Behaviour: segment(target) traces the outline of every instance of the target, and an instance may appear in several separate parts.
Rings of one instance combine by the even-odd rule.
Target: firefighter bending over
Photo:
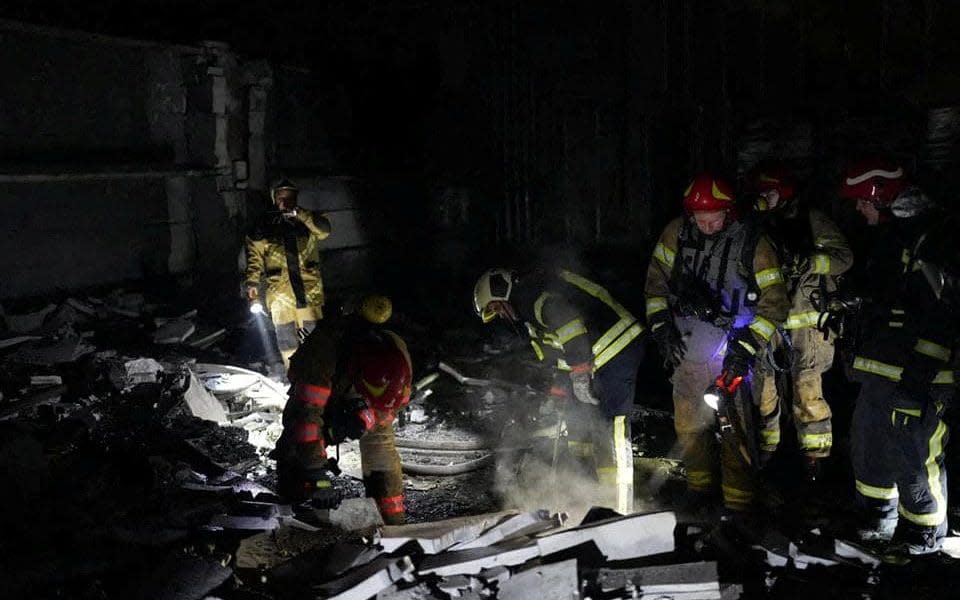
[[[569,452],[594,468],[599,484],[603,503],[625,514],[633,510],[633,461],[630,428],[630,416],[634,400],[637,370],[642,357],[641,335],[644,326],[602,286],[572,271],[518,273],[508,269],[499,268],[486,271],[477,282],[474,291],[474,310],[486,324],[499,317],[513,324],[523,324],[529,336],[532,348],[539,360],[546,361],[549,354],[556,362],[551,393],[560,405],[565,406]]]
[[[406,345],[398,335],[379,326],[390,317],[390,303],[385,297],[369,297],[362,305],[360,314],[327,321],[313,332],[291,358],[288,376],[291,382],[290,396],[283,413],[284,429],[274,454],[277,460],[280,495],[295,503],[308,500],[317,508],[333,508],[339,505],[340,495],[330,480],[327,447],[351,439],[359,439],[363,478],[367,496],[376,499],[385,524],[402,524],[405,516],[402,473],[399,456],[395,446],[393,422],[397,411],[410,401],[412,368]]]

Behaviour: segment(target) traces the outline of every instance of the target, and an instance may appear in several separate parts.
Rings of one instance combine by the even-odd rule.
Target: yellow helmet
[[[474,288],[474,310],[484,323],[489,323],[498,315],[490,303],[497,301],[508,302],[511,293],[513,282],[513,271],[503,268],[495,268],[487,271],[481,275]]]
[[[388,297],[380,295],[368,295],[363,298],[360,308],[360,315],[367,321],[374,324],[382,324],[389,320],[392,315],[392,302]]]

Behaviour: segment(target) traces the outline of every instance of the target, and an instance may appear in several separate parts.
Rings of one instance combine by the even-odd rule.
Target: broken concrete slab
[[[192,414],[196,417],[222,424],[227,423],[228,419],[226,410],[220,401],[206,389],[195,374],[191,371],[189,374],[190,383],[188,388],[183,397]]]
[[[380,551],[374,547],[352,542],[340,542],[332,545],[317,546],[307,550],[290,559],[278,564],[266,566],[272,567],[271,578],[279,580],[299,580],[319,582],[326,582],[341,577],[344,573],[370,563],[381,555]],[[248,564],[252,554],[248,544],[244,558],[244,564]],[[238,569],[240,566],[240,556],[238,552]],[[261,562],[253,567],[265,565]]]
[[[956,536],[949,536],[944,539],[941,551],[948,556],[955,559],[960,559],[960,537]]]
[[[276,517],[267,517],[219,514],[213,516],[206,528],[213,531],[230,530],[267,531],[277,529],[280,525],[280,520]]]
[[[11,332],[24,334],[32,332],[41,328],[49,315],[58,307],[52,303],[39,310],[21,314],[5,314],[4,317],[7,327]]]
[[[548,565],[539,565],[515,574],[500,586],[497,598],[501,600],[526,600],[531,598],[570,599],[579,597],[579,583],[576,558]]]
[[[158,344],[165,345],[181,343],[193,334],[196,330],[196,326],[193,322],[183,319],[177,319],[165,323],[156,330],[153,335],[153,341]]]
[[[205,557],[189,556],[173,559],[163,564],[140,584],[138,591],[133,597],[154,600],[195,600],[203,597],[209,592],[221,585],[232,575],[233,570],[220,561],[216,561]]]
[[[371,498],[345,498],[337,509],[331,510],[316,510],[315,514],[319,522],[335,526],[345,531],[361,531],[373,529],[383,526],[383,520],[375,501]]]
[[[315,591],[322,597],[332,600],[366,600],[400,580],[408,580],[414,572],[414,565],[409,557],[405,556],[398,559],[394,558],[386,558],[378,559],[354,571],[345,577],[332,582],[314,587]]]
[[[473,540],[457,543],[451,546],[449,550],[461,550],[487,546],[514,538],[532,535],[562,526],[558,516],[551,516],[550,512],[545,510],[539,510],[508,517],[498,524],[484,531],[480,536]]]
[[[483,586],[476,579],[463,575],[453,575],[455,576],[446,577],[437,583],[437,588],[442,592],[454,598],[460,598],[463,594]]]
[[[213,329],[203,329],[199,328],[193,334],[185,340],[186,344],[194,348],[205,349],[223,340],[226,336],[227,331],[223,328]]]
[[[42,336],[28,335],[5,335],[0,338],[0,350],[18,345],[30,341],[34,341],[42,339]]]
[[[83,356],[95,351],[95,347],[85,342],[82,338],[74,337],[65,337],[54,341],[39,340],[20,345],[9,357],[10,361],[33,365],[48,365],[74,362]]]
[[[797,551],[793,542],[778,532],[774,531],[767,531],[759,543],[751,547],[761,552],[764,562],[771,567],[784,567],[790,562]]]
[[[631,587],[643,597],[694,598],[705,600],[720,600],[721,594],[716,561],[644,567],[632,569],[601,569],[598,574],[597,585],[605,592],[612,592],[616,590],[625,590]]]
[[[14,402],[4,402],[0,407],[0,420],[11,418],[45,403],[52,403],[59,402],[61,397],[67,390],[67,386],[64,385],[44,387],[32,392],[21,400]]]
[[[447,597],[436,593],[430,586],[425,583],[420,583],[413,586],[398,584],[394,584],[383,590],[376,595],[376,600],[447,600]]]
[[[441,552],[456,544],[474,540],[485,531],[496,525],[506,517],[517,515],[517,511],[511,510],[419,524],[396,526],[387,526],[382,529],[380,543],[386,552],[390,552],[411,541],[416,541],[425,553],[434,554]]]
[[[677,522],[675,514],[671,511],[632,515],[601,521],[551,534],[536,539],[543,557],[588,542],[593,542],[607,560],[625,560],[669,552],[675,549],[674,531]]]
[[[157,381],[158,374],[164,370],[163,366],[159,362],[152,358],[139,358],[124,362],[128,385],[136,385],[142,383],[153,383]]]
[[[443,577],[464,574],[476,575],[485,569],[490,569],[500,566],[514,566],[522,564],[542,554],[536,542],[532,541],[518,540],[488,547],[448,552],[427,556],[420,565],[418,572],[421,576],[431,574]]]

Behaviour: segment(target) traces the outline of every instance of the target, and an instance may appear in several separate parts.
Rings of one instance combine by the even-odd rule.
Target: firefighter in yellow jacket
[[[831,409],[823,395],[822,374],[832,367],[834,355],[834,338],[824,326],[827,299],[837,290],[837,278],[853,265],[853,254],[846,239],[835,224],[823,212],[806,206],[796,199],[796,183],[783,164],[770,163],[760,166],[752,179],[752,188],[758,195],[755,205],[764,230],[777,249],[791,304],[790,312],[784,326],[785,334],[774,336],[774,346],[782,349],[789,366],[794,421],[800,447],[806,458],[806,473],[809,479],[817,479],[820,459],[830,456],[832,445]],[[780,419],[781,409],[774,370],[765,362],[759,370],[755,388],[758,392],[763,426],[761,434],[762,450],[772,454],[780,442]]]
[[[705,506],[716,489],[718,408],[707,403],[706,389],[715,381],[724,386],[731,398],[750,404],[750,411],[738,410],[740,416],[729,419],[720,437],[719,466],[724,507],[742,513],[753,505],[755,484],[752,470],[756,452],[747,452],[757,431],[751,431],[752,403],[746,396],[733,396],[747,393],[753,365],[789,312],[786,292],[775,249],[750,224],[737,219],[732,189],[727,182],[708,175],[698,175],[684,193],[683,204],[686,214],[669,223],[659,238],[647,271],[646,297],[648,325],[666,363],[675,369],[672,376],[676,434],[687,472],[687,485],[691,504]]]
[[[289,365],[290,357],[321,317],[325,294],[321,275],[319,243],[330,235],[331,226],[326,217],[298,207],[297,201],[299,190],[291,181],[283,179],[271,186],[271,194],[276,210],[266,213],[246,240],[246,269],[245,282],[248,299],[254,312],[268,310],[276,331],[277,345],[285,366]],[[261,279],[265,279],[265,302],[261,302],[259,292]]]
[[[406,345],[398,335],[379,326],[390,316],[389,301],[383,297],[368,297],[359,314],[326,321],[310,335],[292,357],[288,376],[291,382],[290,396],[283,413],[284,429],[273,456],[277,459],[278,487],[281,495],[292,502],[310,501],[317,508],[335,508],[341,497],[330,480],[327,447],[351,439],[359,439],[363,479],[367,495],[376,501],[386,524],[402,524],[405,516],[403,486],[400,459],[395,444],[393,421],[397,411],[409,402],[412,384],[412,365]]]

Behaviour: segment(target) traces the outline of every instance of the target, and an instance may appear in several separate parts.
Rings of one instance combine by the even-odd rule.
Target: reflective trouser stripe
[[[880,487],[867,484],[859,480],[855,480],[855,485],[857,492],[866,497],[879,500],[894,500],[898,498],[899,494],[896,485],[889,487]]]
[[[709,471],[701,471],[687,470],[687,482],[688,488],[694,491],[705,492],[710,490],[713,484],[713,474]]]
[[[613,418],[613,446],[615,466],[599,468],[598,473],[603,472],[613,478],[607,481],[610,483],[632,483],[633,479],[632,464],[628,464],[627,457],[632,457],[632,450],[630,446],[630,441],[626,439],[626,417],[621,415]]]
[[[941,524],[946,517],[947,506],[940,480],[941,470],[938,461],[943,453],[943,441],[947,431],[946,425],[941,421],[928,441],[928,455],[924,464],[927,474],[927,486],[935,504],[934,511],[930,513],[918,514],[906,510],[901,504],[898,508],[900,514],[910,521],[918,525],[928,527],[935,527]]]
[[[402,495],[382,498],[377,499],[377,503],[382,514],[395,514],[404,512],[404,496]]]
[[[779,429],[762,429],[760,433],[761,435],[761,442],[765,449],[773,448],[774,449],[779,445],[781,437]]]
[[[570,452],[573,456],[580,457],[589,457],[594,455],[594,446],[592,442],[587,442],[568,440],[567,445]]]
[[[725,505],[726,507],[734,509],[747,508],[752,504],[753,498],[753,492],[748,490],[742,490],[725,484],[721,486]]]
[[[331,391],[330,387],[308,384],[299,383],[295,385],[294,396],[301,402],[308,405],[323,407],[327,404]]]
[[[820,433],[814,434],[812,433],[800,434],[800,441],[802,448],[806,451],[826,451],[832,448],[832,433]]]

